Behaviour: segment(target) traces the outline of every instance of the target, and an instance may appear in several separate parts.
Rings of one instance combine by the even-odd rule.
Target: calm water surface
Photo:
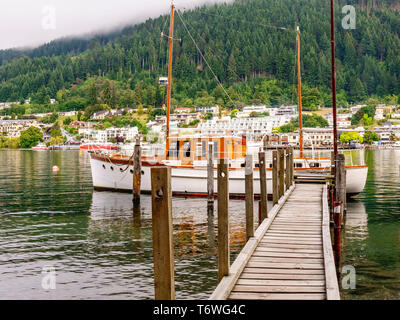
[[[0,299],[153,299],[153,284],[151,213],[150,198],[143,195],[141,213],[133,212],[131,195],[106,192],[94,192],[92,188],[89,158],[87,154],[73,151],[61,152],[0,151]],[[344,249],[342,260],[343,265],[354,265],[357,273],[357,288],[353,290],[342,290],[342,297],[349,299],[399,298],[400,286],[400,150],[367,151],[366,160],[370,168],[367,186],[364,193],[348,205],[347,225],[343,235]],[[207,298],[217,285],[217,265],[215,244],[216,230],[216,219],[208,221],[205,200],[173,198],[176,291],[178,299]],[[230,201],[232,261],[245,242],[244,227],[244,201]],[[43,267],[55,267],[57,275],[56,290],[42,290]],[[55,165],[60,166],[60,172],[53,174],[51,168]]]

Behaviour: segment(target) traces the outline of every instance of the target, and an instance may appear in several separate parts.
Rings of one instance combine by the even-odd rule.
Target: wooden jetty
[[[284,195],[269,213],[269,218],[265,219],[247,243],[231,267],[229,275],[223,278],[212,295],[211,299],[223,300],[221,299],[283,300],[340,299],[329,228],[330,218],[328,202],[327,185],[318,183],[299,184],[291,185]]]
[[[260,174],[260,188],[261,192],[259,210],[259,226],[254,233],[254,219],[253,160],[252,156],[246,156],[245,164],[246,206],[246,244],[231,266],[230,261],[229,234],[229,170],[227,159],[219,158],[217,171],[218,193],[217,203],[218,219],[218,286],[209,299],[222,300],[226,299],[277,300],[336,300],[340,299],[336,269],[336,265],[340,265],[340,238],[341,216],[345,202],[342,198],[345,184],[344,155],[338,155],[336,162],[338,177],[334,180],[332,175],[319,177],[303,175],[294,175],[293,164],[293,148],[287,148],[272,151],[273,164],[272,168],[273,208],[268,212],[266,197],[267,191],[264,170]],[[155,299],[175,299],[174,274],[174,258],[171,196],[171,173],[169,167],[155,167],[151,169],[152,175],[152,208]],[[333,255],[330,228],[332,213],[335,229],[335,256]],[[259,152],[259,168],[265,168],[265,152]],[[213,212],[214,201],[208,200],[208,212]],[[333,184],[336,189],[336,199],[333,198]]]

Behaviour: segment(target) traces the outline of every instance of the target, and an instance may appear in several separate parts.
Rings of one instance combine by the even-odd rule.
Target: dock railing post
[[[134,147],[133,168],[133,204],[134,208],[136,208],[140,207],[140,203],[141,183],[141,153],[140,138],[139,135],[136,139],[136,142]]]
[[[279,164],[278,157],[278,151],[276,150],[275,149],[272,153],[272,163],[273,161],[272,181],[273,203],[274,207],[277,203],[278,205],[279,197],[279,192],[278,187],[279,189],[278,182],[278,169]]]
[[[285,162],[286,162],[285,171],[285,182],[286,190],[288,190],[289,189],[291,185],[290,180],[291,180],[290,175],[291,172],[290,167],[290,149],[288,146],[286,149]]]
[[[339,154],[337,155],[336,164],[336,179],[335,183],[336,189],[336,200],[340,202],[341,202],[341,219],[343,222],[343,213],[346,212],[347,201],[346,200],[346,177],[345,162],[345,158],[344,154]]]
[[[214,213],[214,173],[213,152],[213,146],[211,143],[208,145],[207,164],[207,183],[208,203],[207,207],[208,213],[208,215],[213,215]]]
[[[151,169],[152,214],[153,253],[154,257],[154,273],[155,295],[155,300],[175,300],[174,270],[174,256],[173,237],[172,214],[172,200],[171,177],[171,168],[167,167],[156,167]]]
[[[246,217],[246,240],[254,236],[254,199],[253,164],[253,155],[246,155],[245,162],[245,195]]]
[[[290,185],[293,185],[294,183],[294,148],[292,147],[290,147]]]
[[[229,181],[228,160],[220,157],[218,167],[218,235],[218,281],[220,282],[224,276],[229,275],[230,262],[229,235],[229,218],[228,214],[229,210]]]
[[[264,219],[268,218],[267,196],[267,190],[266,169],[266,153],[264,152],[259,152],[259,164],[260,186],[260,219],[259,224],[261,224],[264,220]]]
[[[278,152],[279,152],[279,198],[280,198],[284,195],[285,189],[284,181],[285,165],[285,160],[284,162],[285,156],[285,150],[282,148],[280,148]]]

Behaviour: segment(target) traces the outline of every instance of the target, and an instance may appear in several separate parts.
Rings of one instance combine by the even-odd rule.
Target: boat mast
[[[300,30],[298,26],[297,29],[297,41],[298,71],[298,101],[299,117],[299,121],[300,145],[300,158],[303,158],[303,135],[302,114],[302,108],[301,87],[301,76],[300,55]]]
[[[169,55],[168,76],[168,80],[167,103],[167,108],[166,131],[166,155],[168,158],[169,152],[169,147],[170,125],[170,116],[171,96],[172,74],[172,65],[173,51],[173,47],[174,37],[173,39],[174,31],[174,8],[173,0],[171,4],[170,25],[170,33],[168,37],[169,41]]]
[[[336,88],[336,82],[335,59],[335,42],[334,7],[334,0],[331,0],[331,51],[332,79],[332,98],[333,120],[333,132],[334,152],[335,160],[338,153],[337,136],[337,123]],[[336,175],[336,164],[334,168],[335,170],[335,177]]]

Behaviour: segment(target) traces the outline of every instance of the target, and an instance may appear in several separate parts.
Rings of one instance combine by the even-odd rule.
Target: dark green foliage
[[[302,35],[302,79],[304,84],[303,103],[306,110],[315,110],[318,105],[330,106],[330,70],[329,1],[311,0],[278,1],[274,0],[237,0],[232,4],[204,7],[187,11],[183,15],[200,48],[233,100],[234,106],[217,84],[214,77],[197,51],[178,18],[176,24],[176,36],[184,40],[176,44],[174,54],[174,71],[173,94],[177,102],[182,104],[189,99],[200,103],[211,102],[233,108],[241,103],[249,104],[255,101],[274,106],[284,103],[296,103],[295,85],[297,76],[295,70],[295,26],[300,24]],[[85,98],[86,105],[79,104],[79,111],[90,105],[105,103],[112,107],[117,105],[128,106],[149,105],[158,107],[165,103],[165,90],[157,85],[158,76],[165,76],[167,71],[167,42],[159,36],[164,27],[165,17],[159,17],[114,33],[96,36],[91,39],[67,39],[55,41],[32,50],[24,51],[6,50],[0,51],[0,101],[20,101],[31,96],[33,104],[45,105],[62,89],[70,90],[68,99]],[[336,2],[337,70],[337,86],[342,98],[346,96],[350,102],[359,102],[372,95],[383,96],[400,93],[400,16],[394,8],[399,4],[391,0],[374,0],[372,8],[353,0]],[[346,4],[357,5],[357,29],[345,31],[341,26],[341,7]],[[98,88],[94,82],[80,92],[79,85],[94,76],[100,76],[116,82],[106,82]],[[73,105],[64,105],[67,109]]]
[[[43,134],[41,130],[39,128],[35,127],[31,127],[21,132],[20,141],[20,146],[23,148],[30,148],[37,145],[39,141],[43,141]]]
[[[374,118],[376,111],[376,106],[372,105],[368,105],[368,106],[363,107],[354,114],[351,119],[351,124],[354,125],[358,125],[363,118],[365,113],[367,116],[373,119],[375,119]]]
[[[313,115],[302,115],[302,118],[303,128],[315,128],[319,127],[321,128],[330,126],[327,120],[320,116],[316,114],[311,114]],[[295,130],[299,128],[299,118],[297,117],[298,118],[294,118],[287,124],[278,128],[278,131],[284,133],[294,132]]]
[[[377,133],[376,132],[366,131],[364,134],[364,142],[368,144],[372,144],[375,141],[379,141],[379,137]]]

